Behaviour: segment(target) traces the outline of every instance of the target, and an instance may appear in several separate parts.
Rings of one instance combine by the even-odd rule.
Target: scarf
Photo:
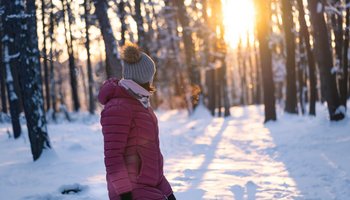
[[[151,93],[132,80],[128,79],[123,79],[119,81],[119,85],[127,90],[129,94],[139,101],[143,106],[143,107],[148,108],[150,107],[150,103],[149,98],[150,100]]]

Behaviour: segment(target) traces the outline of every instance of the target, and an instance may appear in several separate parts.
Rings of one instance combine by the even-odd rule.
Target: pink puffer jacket
[[[118,80],[110,79],[104,83],[100,90],[98,98],[100,103],[104,105],[104,109],[101,113],[101,120],[102,130],[104,137],[104,146],[106,174],[109,196],[110,200],[120,200],[120,194],[132,191],[133,200],[144,200],[148,199],[157,200],[164,200],[168,196],[172,194],[172,188],[163,174],[163,158],[159,146],[158,126],[156,117],[152,109],[143,107],[141,103],[130,95],[125,89],[118,85]]]

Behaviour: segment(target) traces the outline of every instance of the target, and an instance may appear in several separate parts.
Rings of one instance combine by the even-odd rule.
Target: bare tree
[[[4,33],[2,41],[3,43],[3,53],[4,73],[6,76],[6,82],[10,111],[13,133],[15,138],[19,138],[21,134],[21,127],[19,119],[19,115],[21,111],[21,100],[20,102],[21,97],[18,88],[15,86],[18,85],[18,77],[17,68],[19,64],[18,59],[20,49],[19,48],[19,41],[20,23],[19,18],[14,17],[20,13],[20,9],[19,5],[14,2],[10,0],[4,0],[0,2],[4,9],[4,12],[2,16],[3,28]]]
[[[316,114],[316,101],[317,91],[316,86],[317,88],[316,69],[315,60],[314,55],[311,48],[310,39],[310,34],[306,23],[305,16],[305,12],[303,2],[302,0],[297,0],[299,15],[300,32],[302,41],[299,42],[303,43],[304,42],[306,50],[307,58],[308,62],[309,78],[309,92],[310,96],[309,105],[309,114],[315,116]]]
[[[287,0],[281,0],[282,6],[282,16],[285,36],[286,50],[287,57],[286,64],[287,74],[286,103],[285,111],[289,113],[296,114],[298,113],[297,102],[296,79],[296,75],[295,68],[296,70],[295,52],[296,48],[295,41],[295,37],[293,31],[294,27],[291,1]]]
[[[272,58],[271,51],[269,47],[269,40],[271,28],[269,22],[270,24],[271,12],[270,14],[271,7],[270,9],[271,4],[270,0],[266,1],[255,0],[256,9],[257,15],[257,29],[259,44],[260,59],[262,71],[263,83],[264,96],[265,114],[265,122],[271,121],[275,121],[277,119],[276,115],[275,104],[275,93],[273,77],[272,68]]]
[[[42,92],[42,81],[40,69],[38,42],[36,23],[36,11],[35,0],[26,0],[26,15],[23,4],[22,7],[20,16],[22,24],[22,29],[20,33],[21,51],[20,58],[20,62],[22,66],[19,73],[19,77],[23,98],[23,102],[28,131],[33,158],[35,160],[39,159],[44,149],[50,149],[51,147],[47,131],[45,114],[44,109],[44,100]]]
[[[122,66],[117,47],[117,43],[112,30],[111,26],[110,21],[107,14],[108,5],[106,0],[94,0],[95,9],[95,13],[98,19],[101,31],[104,41],[107,61],[108,63],[106,71],[108,77],[115,77],[119,79],[122,77]]]
[[[89,112],[92,114],[94,114],[95,110],[95,102],[93,90],[94,81],[93,79],[93,75],[91,63],[90,45],[89,30],[90,25],[89,18],[90,12],[90,1],[88,0],[84,0],[84,8],[85,14],[84,12],[85,28],[85,37],[86,41],[85,42],[87,54],[87,59],[88,81],[89,101]]]
[[[316,58],[318,65],[320,69],[321,82],[323,93],[328,105],[328,109],[330,117],[332,121],[342,120],[345,116],[340,107],[340,100],[337,86],[336,77],[336,73],[332,72],[333,64],[333,60],[330,41],[329,40],[329,36],[324,16],[324,6],[321,0],[308,0],[309,5],[311,23],[313,28],[313,34],[315,45],[316,54]]]

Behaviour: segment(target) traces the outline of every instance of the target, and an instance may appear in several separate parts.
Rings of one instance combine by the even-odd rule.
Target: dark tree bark
[[[293,18],[291,1],[289,0],[283,0],[281,1],[282,5],[282,16],[283,24],[285,35],[286,50],[287,58],[286,65],[287,73],[286,77],[287,79],[286,104],[285,111],[292,114],[296,114],[298,113],[297,102],[296,79],[296,70],[295,52],[296,48],[295,41],[295,37],[293,31],[294,26],[293,23]]]
[[[225,111],[224,109],[224,117],[226,117],[230,116],[230,106],[229,99],[228,95],[229,95],[227,83],[227,67],[226,63],[227,45],[225,41],[225,30],[223,22],[223,12],[221,0],[216,3],[217,4],[218,14],[216,15],[217,19],[217,27],[218,25],[220,31],[220,35],[218,35],[219,38],[217,46],[218,46],[218,51],[216,51],[221,53],[221,57],[219,60],[221,61],[220,80],[220,84],[222,95],[219,96],[223,102]],[[221,110],[221,105],[219,105],[219,109]]]
[[[334,121],[341,120],[345,117],[344,113],[340,112],[339,108],[340,104],[340,100],[336,80],[336,74],[332,72],[333,64],[333,60],[330,42],[327,27],[324,16],[324,7],[321,12],[318,12],[319,5],[323,5],[320,0],[308,0],[309,4],[310,15],[311,23],[313,27],[313,33],[315,43],[316,57],[318,65],[320,69],[320,73],[323,91],[323,93],[328,105],[328,109],[330,117],[330,120]]]
[[[347,108],[347,104],[349,83],[349,74],[348,76],[349,64],[348,52],[349,46],[349,35],[350,15],[350,10],[349,6],[347,6],[346,9],[346,14],[345,27],[347,27],[345,30],[344,35],[343,48],[343,52],[341,52],[343,55],[342,59],[343,58],[342,74],[339,84],[340,93],[340,97],[341,105],[342,105],[346,108]],[[350,4],[350,0],[346,0],[346,5],[349,5]]]
[[[71,90],[72,99],[73,103],[73,107],[74,111],[79,111],[80,107],[80,104],[78,92],[77,71],[76,65],[75,62],[73,46],[73,37],[71,27],[72,23],[73,23],[71,10],[70,7],[70,2],[67,0],[61,0],[62,4],[63,18],[65,33],[65,38],[67,47],[67,51],[69,58],[69,71]],[[66,12],[68,16],[68,29],[67,31],[67,26],[65,18]],[[68,38],[67,34],[69,34],[70,41]]]
[[[90,45],[89,30],[90,24],[89,20],[90,10],[90,4],[89,0],[84,0],[84,8],[85,14],[84,14],[86,33],[86,41],[87,59],[88,80],[89,101],[89,110],[90,114],[94,114],[95,110],[95,102],[93,90],[94,81],[93,79],[93,75],[91,63],[90,52]]]
[[[55,91],[56,86],[55,75],[55,71],[53,59],[53,54],[54,48],[53,50],[54,40],[53,36],[54,34],[54,25],[55,27],[54,21],[53,10],[54,8],[52,0],[50,0],[50,25],[49,30],[50,46],[50,50],[49,54],[50,60],[50,97],[52,101],[51,107],[52,109],[52,118],[55,122],[56,120],[57,106],[57,102],[56,89]]]
[[[45,149],[51,148],[47,130],[44,108],[44,100],[42,90],[42,78],[41,78],[37,32],[36,21],[36,13],[35,0],[27,0],[26,3],[27,15],[22,15],[21,19],[23,28],[20,33],[21,51],[20,59],[21,67],[19,75],[20,83],[23,96],[23,102],[29,137],[30,140],[33,159],[37,160]],[[24,5],[22,9],[24,10]]]
[[[16,86],[16,79],[18,82],[18,77],[17,68],[19,65],[18,61],[19,51],[19,34],[21,24],[18,17],[14,17],[20,13],[20,9],[18,4],[11,0],[4,0],[0,2],[4,9],[4,12],[2,16],[4,34],[2,39],[4,47],[3,48],[3,61],[5,69],[4,72],[6,76],[6,84],[8,96],[13,133],[15,138],[19,138],[21,134],[21,128],[19,119],[19,115],[21,110],[20,107],[21,103],[19,93]]]
[[[298,90],[299,96],[298,94],[300,106],[302,114],[304,115],[306,111],[305,112],[306,97],[306,93],[305,89],[307,86],[306,87],[305,75],[306,75],[305,71],[307,60],[306,56],[305,56],[304,39],[300,37],[299,46],[299,60],[297,69],[298,75]]]
[[[49,110],[51,106],[50,103],[51,105],[50,96],[51,98],[50,91],[49,76],[49,72],[47,60],[47,52],[46,41],[47,41],[45,17],[46,9],[46,5],[45,0],[42,0],[41,3],[42,3],[41,8],[42,20],[42,28],[43,44],[42,55],[44,67],[44,72],[45,90],[46,108],[46,110]]]
[[[184,4],[184,0],[174,0],[174,5],[176,6],[177,10],[177,17],[182,27],[182,32],[183,36],[182,37],[184,46],[186,63],[187,68],[190,79],[191,85],[199,85],[199,72],[197,68],[197,62],[195,56],[194,45],[192,37],[192,30],[191,30],[189,18],[188,13]]]
[[[145,32],[143,24],[144,24],[143,18],[141,12],[141,0],[134,0],[135,6],[135,14],[134,18],[136,22],[137,26],[137,30],[138,40],[137,44],[146,52],[148,53],[149,49],[148,51],[147,45],[147,41],[145,41]]]
[[[121,61],[118,54],[117,43],[112,30],[109,18],[108,17],[107,12],[108,6],[106,0],[94,0],[95,9],[95,13],[98,19],[105,45],[106,55],[108,63],[106,71],[108,77],[115,77],[118,79],[122,78],[122,66]]]
[[[3,60],[3,43],[4,42],[0,41],[0,88],[1,102],[2,108],[1,112],[4,113],[8,113],[7,104],[6,83],[5,66]],[[0,38],[3,38],[3,33],[2,35],[3,29],[3,25],[0,21]]]
[[[297,3],[299,12],[299,16],[300,30],[301,38],[304,40],[306,51],[308,63],[309,77],[309,92],[310,96],[309,103],[309,114],[315,116],[316,114],[316,102],[317,90],[316,69],[315,60],[314,55],[311,48],[310,39],[310,34],[306,23],[305,16],[305,12],[303,2],[303,0],[297,0]]]
[[[125,40],[125,35],[127,30],[127,26],[125,21],[126,17],[125,4],[124,0],[120,0],[120,2],[118,4],[118,15],[121,25],[121,37],[120,44],[122,47],[125,43],[126,39]]]
[[[262,104],[263,100],[262,95],[262,85],[263,87],[262,80],[262,76],[260,62],[259,56],[259,52],[257,48],[257,43],[255,40],[253,45],[254,49],[255,61],[256,74],[255,79],[256,87],[255,92],[256,100],[256,104]]]
[[[260,56],[261,66],[262,70],[263,86],[264,94],[265,116],[265,123],[271,121],[276,121],[275,98],[275,91],[273,78],[272,65],[272,56],[271,51],[269,47],[270,25],[270,9],[271,4],[270,0],[266,1],[255,0],[256,9],[257,15],[257,28],[259,44]]]

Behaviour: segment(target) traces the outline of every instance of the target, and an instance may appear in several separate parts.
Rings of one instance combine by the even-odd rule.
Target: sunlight
[[[222,0],[223,4],[224,20],[226,35],[226,40],[231,47],[234,48],[236,47],[239,41],[240,37],[242,37],[242,41],[245,41],[247,32],[251,33],[254,28],[255,19],[255,15],[254,6],[252,0]]]

